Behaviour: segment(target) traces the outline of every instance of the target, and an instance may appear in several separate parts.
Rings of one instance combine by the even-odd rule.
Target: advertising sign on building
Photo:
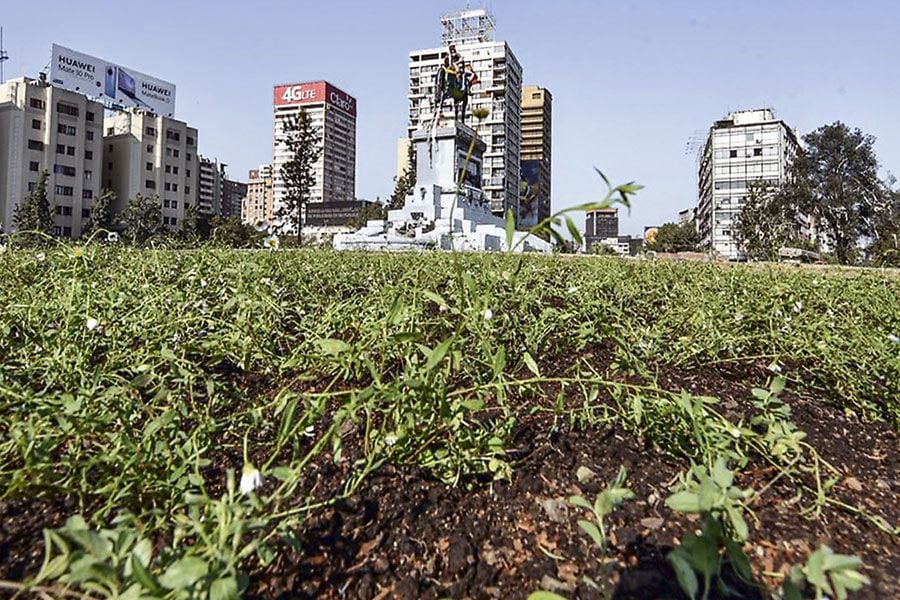
[[[159,116],[173,117],[175,110],[175,85],[139,72],[53,43],[50,75],[52,83],[65,89],[83,94],[114,108],[136,107],[148,110]]]
[[[281,85],[275,86],[274,93],[274,106],[298,105],[326,103],[352,116],[356,116],[356,99],[338,88],[324,81]]]
[[[534,227],[538,222],[538,213],[541,182],[541,160],[520,160],[520,173],[521,177],[520,184],[519,215],[517,225],[522,229]]]

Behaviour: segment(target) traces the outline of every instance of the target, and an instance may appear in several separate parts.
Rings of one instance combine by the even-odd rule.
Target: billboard
[[[175,108],[175,85],[170,83],[95,57],[75,51],[53,43],[51,63],[51,83],[68,90],[84,94],[114,108],[136,107],[148,110],[160,116],[174,117]]]
[[[325,81],[279,85],[274,87],[274,106],[316,104],[324,102],[352,116],[356,117],[356,99],[345,92]]]
[[[651,246],[654,244],[659,230],[659,226],[645,226],[644,231],[644,239],[647,244]]]

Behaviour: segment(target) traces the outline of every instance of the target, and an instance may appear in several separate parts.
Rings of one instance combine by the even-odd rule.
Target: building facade
[[[137,194],[157,197],[162,206],[163,224],[170,229],[178,229],[183,222],[186,208],[197,202],[199,179],[199,158],[197,154],[198,131],[183,122],[167,117],[162,117],[137,109],[128,109],[105,119],[103,184],[117,195],[111,212],[114,214],[124,209],[130,199]]]
[[[104,107],[80,94],[49,85],[46,81],[18,78],[0,84],[0,203],[0,231],[8,233],[14,230],[13,220],[15,209],[35,187],[42,172],[48,172],[47,195],[53,220],[53,235],[69,238],[79,238],[90,216],[92,202],[99,196],[102,185]]]
[[[226,165],[217,160],[199,156],[198,169],[197,203],[200,213],[206,215],[223,215],[223,193]]]
[[[741,254],[734,236],[736,220],[748,195],[748,186],[755,182],[776,187],[785,182],[792,162],[799,148],[797,134],[784,121],[777,119],[771,109],[733,112],[716,122],[711,128],[702,152],[699,169],[699,201],[695,217],[703,246],[715,255],[730,259],[739,259]],[[805,229],[808,225],[798,223],[798,228]]]
[[[549,90],[536,86],[525,86],[522,90],[521,129],[521,192],[519,218],[519,227],[532,227],[551,215],[551,169],[552,147],[552,95]]]
[[[494,21],[484,9],[465,11],[444,16],[441,21],[443,31],[441,47],[412,51],[409,56],[409,109],[408,136],[411,140],[414,131],[431,128],[434,123],[437,109],[435,101],[437,72],[452,43],[465,62],[471,64],[478,81],[468,105],[467,124],[475,128],[487,147],[484,157],[482,185],[493,212],[501,216],[510,208],[519,216],[521,136],[522,67],[507,43],[494,41]],[[444,126],[454,121],[452,104],[446,101],[438,125]],[[475,108],[485,108],[490,112],[485,120],[479,122],[470,115]]]
[[[261,221],[272,223],[274,219],[274,182],[271,165],[267,164],[249,171],[246,196],[242,202],[241,215],[242,223],[254,223]]]
[[[617,239],[619,234],[618,208],[609,208],[587,211],[585,219],[585,230],[584,234],[585,250],[590,252],[592,246],[605,240],[613,239]]]
[[[356,139],[357,103],[356,99],[326,81],[304,83],[275,86],[274,97],[274,124],[272,172],[274,199],[274,212],[277,213],[286,195],[286,188],[281,169],[292,157],[285,141],[286,135],[285,124],[302,111],[306,112],[319,136],[321,152],[314,168],[315,181],[307,200],[314,203],[345,202],[355,200]],[[290,232],[289,226],[284,232]]]
[[[247,196],[248,190],[248,183],[233,180],[226,177],[223,182],[222,205],[222,215],[226,217],[240,217],[243,204]]]

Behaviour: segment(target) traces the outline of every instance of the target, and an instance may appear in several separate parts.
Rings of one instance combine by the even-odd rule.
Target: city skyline
[[[686,150],[690,138],[704,139],[711,125],[730,111],[768,107],[803,134],[838,119],[877,137],[876,149],[885,172],[900,170],[900,138],[890,111],[900,100],[900,85],[891,76],[892,59],[884,44],[898,34],[900,9],[885,1],[854,8],[835,2],[820,2],[813,8],[762,2],[732,7],[701,1],[684,8],[657,1],[602,7],[590,2],[545,3],[496,1],[487,5],[497,19],[497,38],[511,43],[524,69],[523,83],[547,87],[554,93],[553,210],[598,198],[604,190],[592,167],[599,167],[615,182],[634,180],[646,186],[630,215],[622,214],[621,231],[640,234],[644,226],[675,220],[679,211],[697,204],[697,165],[694,153]],[[66,10],[66,19],[46,18],[68,6],[58,2],[24,6],[3,19],[6,49],[12,58],[5,64],[5,77],[34,76],[48,63],[53,42],[128,65],[177,84],[179,103],[175,117],[199,129],[201,153],[227,162],[232,175],[244,179],[248,170],[271,160],[271,89],[277,82],[328,79],[359,100],[356,194],[359,198],[385,200],[393,189],[396,138],[404,134],[407,118],[408,54],[415,49],[440,45],[440,15],[466,7],[464,2],[391,3],[389,12],[381,6],[345,1],[326,4],[266,2],[247,10],[241,3],[224,2],[211,9],[162,1],[154,11],[100,1],[82,14]],[[95,28],[95,14],[120,14],[124,24],[139,10],[142,28]],[[313,5],[317,16],[315,27],[304,24]]]

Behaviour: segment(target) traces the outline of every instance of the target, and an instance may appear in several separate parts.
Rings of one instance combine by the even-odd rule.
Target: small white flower
[[[776,363],[772,362],[768,367],[769,370],[775,373],[781,373],[782,369],[780,365]]]
[[[254,229],[258,232],[264,232],[268,230],[269,224],[263,219],[258,219],[253,223]]]
[[[493,311],[489,308],[485,310],[483,314],[484,319],[488,321],[492,320],[493,316]]]
[[[0,244],[0,255],[4,254],[5,253],[7,249],[6,245]]]
[[[393,435],[389,435],[385,437],[385,442],[387,446],[392,446],[396,444],[397,442],[397,437]]]
[[[248,494],[262,485],[262,478],[260,472],[249,462],[244,465],[240,485],[240,492],[244,495]]]
[[[45,253],[41,252],[37,254],[36,255],[35,257],[37,261],[42,262],[44,261],[46,257]]]
[[[278,237],[274,235],[266,237],[263,241],[263,247],[269,250],[273,251],[278,250],[280,246],[280,242]]]
[[[900,336],[895,335],[890,333],[887,337],[889,341],[895,344],[900,344]]]
[[[315,429],[314,425],[310,425],[304,429],[304,431],[303,435],[307,437],[313,437],[315,434]]]
[[[89,331],[91,331],[98,327],[99,323],[98,319],[93,318],[89,318],[86,322],[86,326]]]
[[[271,279],[266,277],[261,279],[260,282],[264,285],[271,287],[273,283]]]
[[[118,243],[120,239],[119,234],[116,232],[110,232],[107,236],[107,242],[112,243]]]
[[[814,287],[818,287],[819,285],[819,281],[818,279],[814,279],[812,282],[812,286]]]
[[[797,301],[794,306],[795,312],[800,313],[803,307],[803,303],[801,301]]]
[[[733,438],[738,439],[741,437],[741,433],[739,429],[735,428],[733,428],[728,431]]]

